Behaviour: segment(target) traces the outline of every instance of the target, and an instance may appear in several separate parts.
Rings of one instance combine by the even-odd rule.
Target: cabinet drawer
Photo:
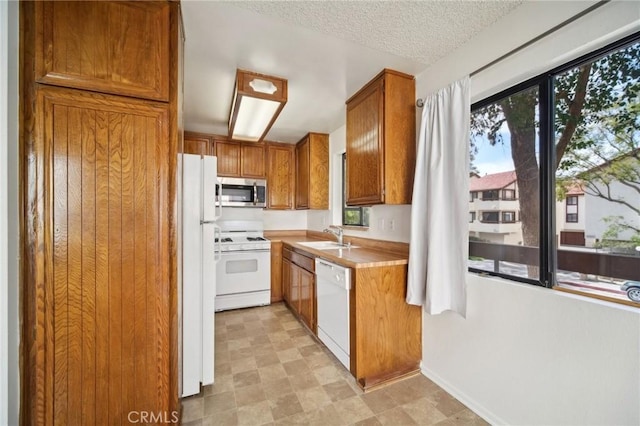
[[[315,258],[313,257],[306,256],[300,253],[293,251],[285,246],[283,249],[283,258],[290,260],[293,263],[305,269],[310,272],[315,273]]]

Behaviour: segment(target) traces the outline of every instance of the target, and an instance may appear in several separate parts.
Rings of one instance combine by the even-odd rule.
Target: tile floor
[[[323,426],[356,425],[486,425],[483,420],[424,376],[420,375],[366,394],[359,389],[353,377],[323,345],[315,340],[282,303],[269,306],[216,313],[215,385],[204,387],[202,394],[183,399],[183,425],[316,425]]]

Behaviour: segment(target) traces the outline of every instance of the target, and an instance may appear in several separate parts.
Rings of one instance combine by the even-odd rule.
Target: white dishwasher
[[[350,369],[349,309],[349,297],[351,286],[350,269],[316,258],[315,262],[317,309],[317,324],[318,338],[324,343],[346,368]]]

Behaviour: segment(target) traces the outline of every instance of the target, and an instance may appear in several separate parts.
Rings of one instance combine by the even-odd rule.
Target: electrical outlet
[[[394,229],[395,231],[395,220],[391,219],[390,221],[389,219],[389,230],[393,231]]]

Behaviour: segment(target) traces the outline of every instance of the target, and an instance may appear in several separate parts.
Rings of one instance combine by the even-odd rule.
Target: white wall
[[[18,103],[18,2],[9,2],[1,1],[0,6],[0,174],[0,239],[0,416],[0,424],[17,425],[19,413],[19,309],[18,264]]]
[[[468,279],[468,317],[464,319],[449,313],[423,317],[423,372],[492,423],[537,425],[640,424],[640,310],[499,279],[470,275]],[[640,29],[640,5],[636,2],[611,2],[507,60],[472,78],[472,101],[478,100]],[[417,94],[422,97],[473,71],[561,22],[593,3],[592,2],[528,2],[417,77]]]
[[[640,216],[630,208],[621,204],[612,202],[600,197],[591,194],[587,188],[584,198],[585,204],[585,232],[590,239],[594,238],[602,241],[602,236],[609,226],[603,219],[612,216],[622,216],[624,221],[640,230]],[[610,185],[610,190],[613,198],[627,201],[636,208],[640,208],[640,195],[635,189],[614,181]],[[623,240],[628,240],[635,234],[631,231],[627,230],[622,232],[618,235],[618,239]]]
[[[321,231],[329,225],[342,225],[341,207],[342,197],[342,178],[341,155],[346,151],[346,126],[343,126],[330,133],[330,211],[309,211],[308,218],[309,229]],[[365,230],[355,229],[346,229],[344,234],[358,237],[405,242],[409,242],[410,236],[410,224],[408,219],[410,215],[411,205],[380,205],[371,207],[369,228]]]

